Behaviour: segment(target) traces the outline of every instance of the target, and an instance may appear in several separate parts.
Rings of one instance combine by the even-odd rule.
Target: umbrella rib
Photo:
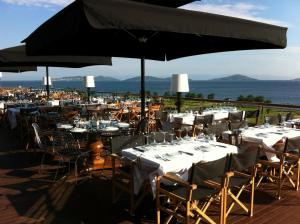
[[[152,38],[157,34],[160,32],[156,31],[150,36],[148,37],[143,36],[145,37],[138,37],[131,32],[126,29],[122,29],[126,32],[132,37],[142,43],[145,43]]]

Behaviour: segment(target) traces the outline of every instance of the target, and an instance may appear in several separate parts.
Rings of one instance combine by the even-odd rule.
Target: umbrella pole
[[[145,117],[145,57],[141,57],[141,94],[140,92],[141,96],[141,119],[142,121]]]
[[[47,65],[46,68],[46,86],[47,96],[47,100],[49,100],[50,93],[49,82],[49,69]]]

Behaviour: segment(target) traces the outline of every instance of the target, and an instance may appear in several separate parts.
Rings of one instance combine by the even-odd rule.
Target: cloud
[[[222,4],[198,2],[194,2],[186,5],[180,8],[196,11],[199,11],[211,13],[218,14],[235,17],[251,20],[277,25],[281,25],[287,26],[287,23],[286,23],[282,21],[264,18],[259,16],[259,14],[267,9],[267,7],[264,7],[266,6],[247,3]]]
[[[10,4],[20,5],[31,6],[47,7],[56,6],[65,6],[74,1],[72,0],[0,0],[1,1]]]

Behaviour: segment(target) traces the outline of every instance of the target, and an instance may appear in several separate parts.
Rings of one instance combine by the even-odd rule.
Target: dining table
[[[238,152],[238,148],[235,146],[218,142],[204,138],[199,139],[186,137],[180,140],[175,140],[171,142],[149,144],[141,146],[122,150],[122,156],[123,156],[131,160],[138,160],[139,165],[134,167],[134,191],[137,195],[143,183],[148,179],[151,185],[154,196],[155,194],[155,175],[162,175],[167,173],[171,173],[184,180],[188,180],[188,171],[191,167],[193,163],[201,162],[207,162],[216,160],[226,156],[228,154]]]
[[[183,118],[182,123],[188,125],[193,125],[195,117],[196,116],[200,116],[213,115],[213,120],[218,121],[216,120],[220,120],[227,119],[228,117],[230,112],[239,112],[239,110],[237,108],[233,107],[225,107],[223,108],[209,108],[203,111],[202,112],[202,113],[195,112],[193,113],[192,111],[184,113],[169,113],[168,116],[168,120],[171,122],[175,121],[174,120],[174,118]]]
[[[282,140],[284,141],[285,138],[290,138],[299,137],[300,135],[300,129],[293,128],[284,126],[275,126],[277,125],[263,124],[265,125],[261,125],[253,127],[249,127],[240,129],[242,138],[254,141],[256,141],[263,144],[263,147],[265,147],[272,150],[275,150],[273,146],[278,142]],[[269,161],[278,161],[280,160],[275,156],[277,155],[269,152],[269,151],[265,153]]]

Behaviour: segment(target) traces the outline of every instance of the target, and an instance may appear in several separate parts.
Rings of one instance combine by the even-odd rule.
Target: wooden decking
[[[36,151],[26,152],[19,149],[18,142],[12,133],[6,129],[0,129],[0,224],[27,223],[84,224],[95,223],[107,224],[114,223],[155,223],[155,206],[151,195],[146,199],[134,217],[131,217],[126,210],[127,206],[127,202],[126,198],[121,202],[116,205],[112,205],[111,200],[111,188],[110,171],[100,172],[95,172],[93,178],[81,180],[76,186],[71,177],[65,178],[53,183],[51,174],[39,174],[38,171],[41,153]],[[300,193],[287,189],[283,191],[283,198],[277,201],[273,196],[272,185],[266,184],[261,188],[256,191],[254,217],[250,218],[244,215],[242,211],[237,208],[229,218],[228,223],[244,224],[246,223],[275,224],[279,223],[292,224],[300,224]]]

